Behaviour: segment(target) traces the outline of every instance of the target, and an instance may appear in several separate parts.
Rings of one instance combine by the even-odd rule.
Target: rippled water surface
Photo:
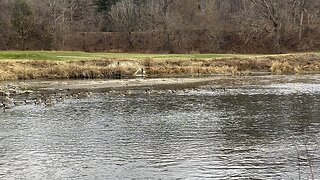
[[[67,100],[50,108],[31,105],[23,105],[0,113],[0,179],[300,179],[316,179],[320,177],[320,83],[307,81],[297,83],[291,82],[252,84],[248,83],[240,86],[208,86],[197,89],[180,90],[176,92],[166,91],[153,91],[149,94],[142,91],[123,95],[117,93],[111,94],[95,94],[91,98],[75,100]]]

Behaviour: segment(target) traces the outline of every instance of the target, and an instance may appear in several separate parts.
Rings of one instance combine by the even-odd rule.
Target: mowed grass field
[[[55,61],[82,60],[89,60],[112,59],[145,59],[147,58],[156,59],[211,59],[225,58],[240,57],[238,58],[245,57],[251,57],[255,55],[246,55],[224,54],[150,54],[128,53],[94,53],[75,51],[0,51],[0,59],[5,60],[51,60]]]

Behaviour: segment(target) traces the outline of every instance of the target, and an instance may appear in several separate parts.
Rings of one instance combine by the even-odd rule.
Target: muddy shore
[[[54,93],[64,91],[80,92],[82,91],[101,92],[113,90],[121,91],[130,90],[148,90],[153,89],[153,90],[176,89],[180,89],[196,87],[207,84],[217,79],[217,77],[209,77],[205,78],[167,78],[145,79],[141,78],[137,79],[129,79],[113,80],[109,79],[103,80],[104,79],[90,80],[42,80],[20,81],[8,81],[0,83],[0,95],[4,96],[7,94],[12,94],[10,95],[19,94],[37,93],[41,92]]]
[[[6,81],[0,82],[0,96],[13,95],[44,93],[70,92],[82,92],[86,91],[97,92],[105,92],[113,90],[117,91],[136,90],[164,90],[171,89],[178,90],[191,88],[195,88],[208,85],[217,87],[238,86],[249,84],[259,84],[280,83],[303,82],[320,83],[320,75],[278,75],[256,76],[220,76],[203,77],[193,78],[147,78],[125,79],[115,80],[107,79],[85,80],[39,80],[17,81]]]
[[[207,90],[215,92],[224,92],[229,89],[238,88],[242,86],[266,86],[279,83],[305,83],[320,84],[320,75],[270,75],[266,76],[219,76],[192,78],[166,78],[146,79],[142,78],[136,79],[130,79],[112,80],[108,79],[92,80],[44,80],[14,81],[0,82],[0,109],[6,110],[25,105],[32,104],[36,106],[51,107],[57,103],[61,103],[68,99],[79,100],[101,94],[121,96],[129,96],[133,94],[143,94],[147,95],[156,94],[179,94],[185,92]]]

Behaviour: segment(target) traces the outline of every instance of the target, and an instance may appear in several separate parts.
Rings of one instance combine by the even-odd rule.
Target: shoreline
[[[274,55],[257,57],[233,58],[203,59],[137,59],[133,60],[127,59],[82,60],[72,61],[54,61],[32,60],[0,60],[0,96],[5,96],[8,94],[27,94],[42,91],[42,92],[75,91],[83,91],[87,90],[99,92],[111,90],[123,90],[140,89],[144,90],[153,89],[178,89],[191,88],[206,85],[210,83],[227,85],[224,81],[230,81],[234,84],[242,83],[246,79],[257,77],[271,77],[276,76],[275,81],[283,75],[310,76],[320,74],[320,53],[312,53],[310,54],[304,54]],[[122,78],[120,80],[114,78]]]
[[[218,78],[216,77],[208,77],[204,78],[156,78],[146,79],[142,78],[130,79],[122,79],[118,80],[112,79],[104,79],[82,80],[39,80],[17,81],[8,81],[0,83],[0,95],[7,93],[17,94],[40,93],[40,92],[53,93],[64,91],[79,92],[84,91],[101,92],[113,90],[119,91],[132,90],[148,90],[152,89],[155,90],[176,89],[180,89],[196,87],[207,84]]]
[[[208,85],[221,88],[233,86],[235,87],[245,85],[259,84],[260,85],[274,83],[282,83],[303,82],[320,83],[320,74],[311,74],[307,75],[276,75],[248,76],[228,76],[224,75],[207,77],[177,78],[150,78],[122,79],[118,80],[104,79],[80,80],[38,80],[16,81],[6,81],[0,82],[0,96],[14,96],[45,93],[48,94],[62,92],[83,92],[87,91],[99,93],[103,92],[114,91],[140,90],[144,91],[151,90],[181,90],[185,89],[203,87]]]
[[[0,109],[6,110],[14,108],[14,107],[28,104],[39,105],[46,107],[51,107],[56,103],[62,102],[67,99],[75,99],[73,100],[88,98],[98,95],[114,95],[123,97],[135,94],[149,95],[154,94],[178,94],[181,92],[199,91],[204,90],[225,92],[228,89],[236,89],[240,87],[259,87],[272,88],[272,84],[304,83],[315,84],[320,84],[320,74],[315,75],[279,75],[257,76],[220,76],[201,78],[168,78],[146,79],[132,79],[112,80],[104,79],[96,80],[64,80],[58,81],[54,80],[48,81],[43,80],[21,81],[9,81],[0,83]]]

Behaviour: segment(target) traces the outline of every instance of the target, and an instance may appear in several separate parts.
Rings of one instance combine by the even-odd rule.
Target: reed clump
[[[277,62],[273,62],[271,68],[271,72],[275,74],[294,74],[295,72],[295,67],[288,62],[283,62],[275,61]]]

